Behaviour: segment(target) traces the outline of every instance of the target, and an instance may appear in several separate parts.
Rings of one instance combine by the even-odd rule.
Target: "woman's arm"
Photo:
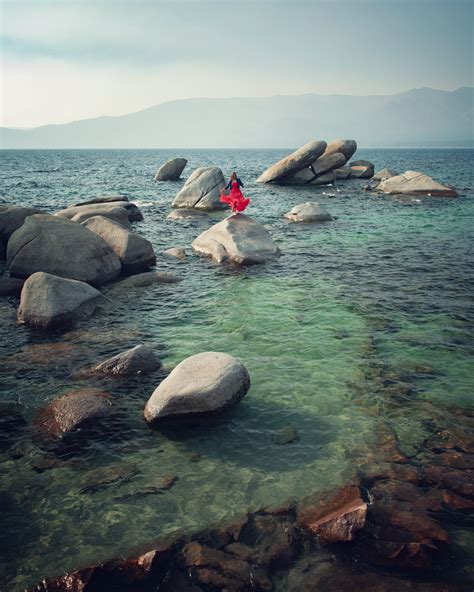
[[[244,185],[240,179],[239,177],[238,179],[238,183],[240,187],[244,187]]]
[[[227,190],[231,188],[232,180],[229,180],[229,181],[226,186],[225,189]]]

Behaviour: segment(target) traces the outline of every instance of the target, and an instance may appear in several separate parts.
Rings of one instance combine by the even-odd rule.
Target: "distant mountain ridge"
[[[140,111],[117,117],[104,116],[65,124],[43,126],[26,130],[0,127],[0,147],[9,149],[32,148],[275,148],[300,146],[312,138],[330,139],[342,137],[356,139],[360,147],[432,147],[445,146],[474,147],[474,87],[464,87],[453,91],[443,91],[426,88],[415,89],[399,94],[383,96],[322,95],[278,96],[263,98],[235,98],[219,99],[201,98],[170,101]]]

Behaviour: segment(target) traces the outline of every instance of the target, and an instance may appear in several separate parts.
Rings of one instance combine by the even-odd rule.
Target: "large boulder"
[[[54,215],[61,217],[71,219],[75,216],[86,211],[91,211],[91,209],[98,213],[102,211],[108,211],[112,208],[120,207],[126,210],[130,221],[139,221],[143,220],[143,216],[139,208],[133,203],[126,201],[115,201],[111,203],[96,203],[69,207],[58,212]]]
[[[25,283],[21,292],[21,298],[18,313],[18,321],[38,328],[49,329],[65,327],[70,325],[76,321],[92,315],[98,305],[104,298],[100,292],[88,284],[80,281],[63,278],[42,272],[38,272],[31,275]]]
[[[222,209],[227,206],[220,202],[220,196],[225,187],[225,182],[223,174],[220,168],[216,167],[202,167],[195,170],[186,181],[184,185],[177,195],[172,203],[172,207],[179,208],[196,208],[204,210],[211,210]]]
[[[159,168],[154,178],[155,181],[162,181],[175,180],[179,179],[188,161],[183,158],[175,158],[168,161]]]
[[[422,172],[410,171],[406,171],[405,173],[382,180],[375,190],[388,194],[400,194],[423,195],[437,197],[457,197],[457,191],[451,187],[443,185]]]
[[[158,387],[151,396],[145,407],[144,413],[146,421],[152,423],[165,419],[188,417],[196,415],[217,413],[239,402],[246,394],[250,386],[250,377],[244,365],[237,359],[225,353],[217,352],[205,352],[190,357],[181,362]]]
[[[341,152],[336,152],[328,155],[324,155],[310,164],[315,174],[315,176],[319,176],[332,171],[342,166],[346,163],[346,158]]]
[[[40,210],[34,208],[30,208],[17,206],[0,206],[0,241],[7,243],[10,237],[16,230],[22,226],[26,218],[27,217],[36,214],[40,214],[45,213]]]
[[[156,257],[151,243],[147,239],[125,228],[118,223],[101,216],[95,216],[86,220],[83,224],[87,229],[99,236],[109,245],[121,261],[123,270],[127,272],[145,269],[156,263]]]
[[[378,172],[373,176],[373,180],[381,181],[398,175],[400,174],[393,169],[388,168],[384,168]]]
[[[308,183],[315,178],[315,174],[311,167],[306,167],[301,170],[279,179],[277,184],[284,185],[304,185]]]
[[[288,212],[284,216],[292,221],[301,222],[316,222],[331,221],[335,219],[322,207],[318,203],[312,202],[308,202],[296,205]]]
[[[129,200],[128,195],[118,194],[111,195],[105,195],[96,197],[86,201],[76,203],[74,206],[79,206],[95,204],[103,203],[124,202],[128,202]]]
[[[91,205],[89,209],[79,212],[72,217],[71,220],[80,223],[82,223],[95,216],[102,216],[120,224],[124,227],[130,229],[132,228],[129,218],[127,210],[121,207],[111,207],[106,209],[102,208],[96,208]]]
[[[373,177],[374,173],[374,164],[369,161],[363,160],[358,160],[350,162],[351,172],[351,177],[356,178],[369,178]]]
[[[352,171],[350,166],[343,166],[334,170],[335,176],[336,174],[336,179],[348,179],[350,176]]]
[[[111,413],[111,401],[108,393],[95,389],[83,389],[69,392],[55,399],[39,411],[35,421],[37,429],[44,440],[60,440],[78,431],[83,431],[92,426],[99,420],[109,417]]]
[[[141,345],[135,347],[112,357],[83,372],[86,374],[93,374],[115,376],[122,376],[137,375],[154,371],[161,367],[161,361],[151,348]]]
[[[327,146],[326,142],[314,140],[306,144],[273,165],[264,172],[256,181],[260,183],[268,183],[273,182],[307,167],[315,160],[324,153]]]
[[[121,262],[111,248],[104,240],[81,225],[60,217],[45,215],[35,215],[27,217],[25,222],[10,238],[7,250],[7,260],[10,266],[10,276],[25,278],[38,271],[42,271],[63,277],[74,279],[97,285],[105,283],[119,276],[121,271]]]
[[[217,263],[232,262],[246,265],[260,263],[275,259],[280,255],[280,251],[268,232],[260,223],[242,214],[235,214],[214,225],[196,238],[192,244],[193,249],[199,254],[213,258]]]
[[[355,140],[347,139],[338,139],[332,141],[328,144],[323,156],[324,157],[328,156],[335,153],[342,153],[347,161],[353,156],[357,149],[357,144]]]

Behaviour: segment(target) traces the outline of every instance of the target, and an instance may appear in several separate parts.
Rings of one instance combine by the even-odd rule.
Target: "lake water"
[[[29,423],[43,404],[67,391],[89,385],[104,387],[115,398],[115,432],[95,439],[79,453],[66,454],[48,470],[37,472],[46,454],[36,445],[30,429],[19,431],[14,447],[1,456],[0,571],[9,590],[19,590],[45,576],[51,576],[117,555],[126,555],[135,547],[165,533],[181,529],[192,531],[266,505],[345,483],[379,445],[381,434],[394,433],[402,451],[410,457],[430,432],[430,421],[447,406],[473,407],[472,352],[474,261],[473,245],[474,207],[474,150],[358,150],[357,157],[374,161],[376,169],[421,170],[460,189],[460,199],[397,199],[364,192],[364,180],[342,181],[335,187],[289,188],[255,184],[258,174],[289,151],[279,150],[231,150],[1,151],[0,204],[32,205],[52,213],[67,205],[105,193],[124,192],[140,207],[146,220],[134,224],[135,229],[153,242],[158,258],[157,268],[184,276],[184,282],[113,294],[99,314],[66,332],[45,334],[16,324],[17,299],[0,299],[0,403],[13,405]],[[237,407],[211,425],[167,433],[150,430],[142,418],[144,404],[165,373],[122,381],[78,381],[70,377],[74,371],[140,343],[154,347],[167,369],[194,353],[209,350],[227,352],[242,359],[253,381],[249,393]],[[159,164],[176,155],[188,158],[185,176],[198,166],[217,165],[227,174],[236,169],[252,202],[246,213],[265,224],[283,252],[278,262],[241,269],[221,267],[191,254],[190,243],[204,229],[227,214],[215,212],[207,222],[165,220],[171,203],[183,182],[155,183],[152,178]],[[314,198],[338,219],[318,226],[291,224],[281,216],[295,205]],[[413,388],[409,396],[389,400],[379,374],[409,377]],[[465,553],[474,549],[474,528],[462,523],[449,532]],[[139,494],[169,474],[180,478],[170,490],[154,495]],[[104,470],[121,476],[109,487],[86,489]],[[185,245],[190,256],[183,262],[162,256],[163,249]],[[279,431],[290,425],[298,431],[299,441],[279,445]]]

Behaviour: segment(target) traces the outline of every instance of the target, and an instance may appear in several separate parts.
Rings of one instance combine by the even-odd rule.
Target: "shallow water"
[[[95,317],[65,333],[44,334],[15,324],[16,299],[0,300],[0,402],[13,403],[29,423],[40,406],[68,390],[93,383],[71,379],[73,371],[140,343],[153,345],[168,369],[189,355],[206,350],[224,351],[242,358],[253,380],[249,394],[235,409],[208,426],[163,432],[151,431],[141,417],[144,404],[165,373],[122,381],[95,381],[114,395],[116,414],[113,434],[105,433],[80,451],[64,455],[54,467],[39,474],[34,468],[44,456],[28,428],[20,432],[12,450],[0,457],[2,511],[0,534],[2,579],[17,590],[38,580],[123,553],[162,534],[180,529],[194,530],[257,508],[347,482],[361,460],[371,456],[385,433],[394,433],[404,454],[413,455],[429,431],[430,422],[445,406],[472,407],[473,249],[473,150],[358,150],[357,157],[372,160],[378,168],[422,170],[461,189],[460,199],[399,199],[375,196],[363,191],[365,181],[341,181],[337,188],[289,188],[257,185],[253,179],[287,151],[122,151],[1,151],[0,203],[29,204],[52,212],[77,201],[105,193],[124,192],[141,208],[146,219],[134,228],[152,241],[158,256],[157,268],[182,275],[184,282],[124,292],[110,291],[108,302]],[[199,233],[225,214],[213,214],[210,221],[168,221],[165,217],[182,182],[154,184],[153,175],[160,162],[177,155],[189,158],[186,175],[199,165],[218,165],[227,173],[236,168],[252,201],[248,213],[266,225],[284,253],[277,262],[246,268],[222,267],[191,255],[190,244]],[[314,198],[338,218],[334,222],[317,225],[294,225],[281,217],[292,205]],[[96,491],[82,491],[99,469],[118,469],[120,479]],[[408,380],[414,388],[407,397],[391,397],[380,379],[381,370],[396,383]],[[138,495],[169,473],[180,478],[171,489],[155,495]],[[164,248],[186,245],[191,256],[184,262],[160,256]],[[278,444],[278,433],[289,424],[297,429],[300,440],[284,445]],[[464,525],[457,534],[463,549],[472,552],[473,529]]]

